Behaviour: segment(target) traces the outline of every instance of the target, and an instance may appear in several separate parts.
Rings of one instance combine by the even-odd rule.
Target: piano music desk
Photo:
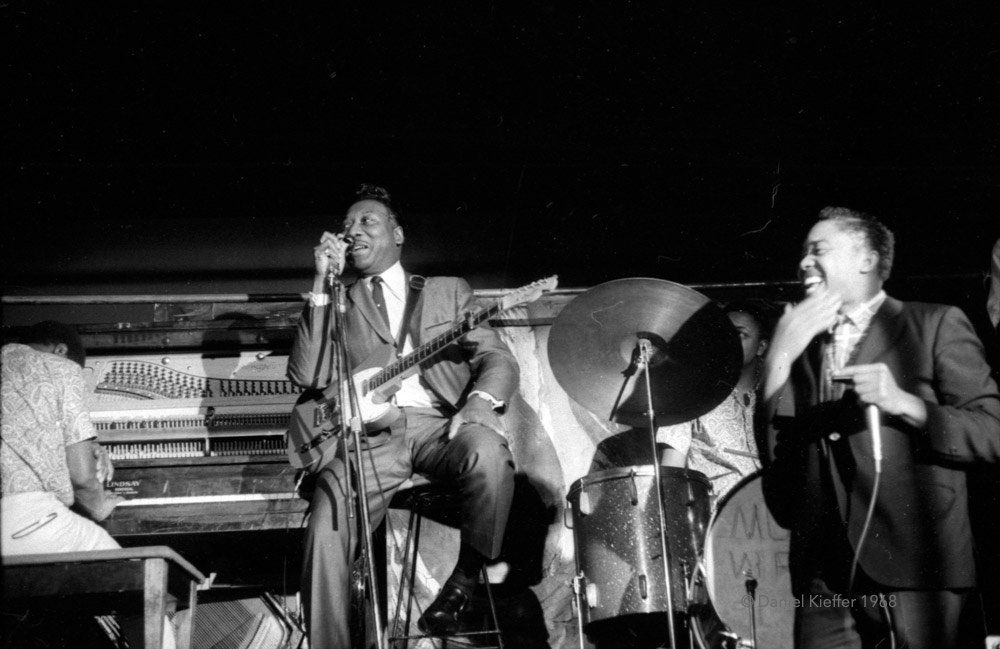
[[[87,598],[87,609],[103,604],[111,607],[134,605],[137,609],[141,593],[144,624],[144,643],[135,645],[151,649],[160,649],[168,594],[175,596],[179,604],[187,603],[191,610],[191,624],[186,626],[186,638],[178,631],[178,648],[190,647],[190,631],[193,627],[198,585],[205,581],[204,575],[168,546],[147,546],[113,550],[13,556],[3,559],[3,597],[5,601],[47,598],[51,601],[68,597],[67,604],[75,608],[79,597]]]

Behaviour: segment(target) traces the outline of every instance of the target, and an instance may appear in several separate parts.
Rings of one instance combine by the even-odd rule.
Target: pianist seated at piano
[[[759,392],[762,359],[769,343],[770,321],[767,307],[755,301],[732,301],[723,308],[739,334],[743,353],[742,370],[731,393],[711,411],[691,421],[659,428],[657,432],[657,445],[662,465],[692,469],[706,475],[712,487],[714,508],[743,478],[761,469],[754,426],[754,414]],[[618,467],[649,464],[648,429],[626,431],[607,439],[598,446],[591,468],[592,472]]]
[[[5,345],[2,350],[2,445],[0,449],[0,467],[2,471],[2,555],[118,549],[119,545],[96,521],[105,520],[121,499],[104,489],[104,483],[112,474],[111,462],[97,440],[87,407],[87,395],[82,372],[86,356],[82,341],[74,329],[62,323],[48,320],[31,326],[18,342]]]
[[[4,345],[2,351],[2,441],[0,445],[0,476],[3,480],[0,501],[0,552],[3,556],[119,549],[119,545],[97,522],[108,517],[121,499],[104,489],[104,483],[111,478],[113,470],[109,456],[98,443],[87,405],[87,393],[82,372],[86,358],[85,348],[76,330],[61,322],[46,321],[30,326],[17,342]],[[164,647],[174,647],[174,631],[169,623],[164,625]]]
[[[391,496],[415,473],[456,486],[460,495],[462,520],[457,565],[438,595],[417,622],[422,632],[437,635],[456,631],[484,563],[498,556],[513,495],[514,464],[499,414],[518,386],[517,361],[495,331],[484,326],[475,328],[420,364],[418,373],[405,379],[391,400],[396,417],[376,430],[365,429],[370,462],[364,463],[372,528],[383,518]],[[304,309],[288,365],[290,380],[307,389],[322,389],[336,383],[330,322],[338,313],[330,304],[330,278],[339,276],[349,263],[358,278],[345,289],[343,321],[346,327],[346,351],[354,373],[388,364],[449,330],[473,306],[473,292],[465,280],[453,277],[417,278],[404,270],[400,261],[405,234],[386,190],[364,185],[335,233],[324,232],[314,250],[315,275],[312,293]],[[358,548],[357,517],[349,518],[345,484],[345,464],[335,454],[339,445],[334,443],[309,469],[315,482],[310,505],[302,583],[302,592],[310,646],[325,649],[350,648],[350,567]]]

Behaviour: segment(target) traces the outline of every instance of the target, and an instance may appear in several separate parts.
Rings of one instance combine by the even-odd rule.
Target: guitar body
[[[313,467],[322,457],[324,450],[339,438],[341,430],[339,402],[337,386],[333,385],[324,390],[313,389],[302,392],[291,412],[288,431],[286,437],[287,452],[291,465],[298,469]]]
[[[292,466],[299,468],[309,467],[319,461],[327,448],[341,437],[341,418],[339,392],[335,383],[323,390],[306,390],[300,396],[292,410],[287,438],[287,448]],[[354,387],[358,396],[360,413],[365,435],[387,428],[401,416],[400,410],[387,399],[391,394],[384,387],[377,390],[366,389],[369,378],[383,370],[377,367],[360,371],[353,376]]]

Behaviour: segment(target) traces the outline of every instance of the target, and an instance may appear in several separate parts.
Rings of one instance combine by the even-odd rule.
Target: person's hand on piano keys
[[[93,517],[95,521],[99,522],[107,518],[118,505],[125,501],[124,497],[117,495],[105,489],[102,501],[97,510],[93,512]]]
[[[96,466],[97,479],[99,483],[103,485],[110,482],[114,473],[114,468],[109,453],[100,443],[93,442],[93,450]]]

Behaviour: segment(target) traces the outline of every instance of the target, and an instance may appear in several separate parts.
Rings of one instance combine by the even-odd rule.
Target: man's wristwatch
[[[329,295],[322,293],[317,294],[310,291],[308,301],[311,307],[319,307],[326,306],[330,301]]]
[[[500,410],[504,408],[505,404],[504,402],[497,399],[488,393],[481,390],[475,390],[469,393],[468,397],[478,396],[489,402],[494,410]]]

